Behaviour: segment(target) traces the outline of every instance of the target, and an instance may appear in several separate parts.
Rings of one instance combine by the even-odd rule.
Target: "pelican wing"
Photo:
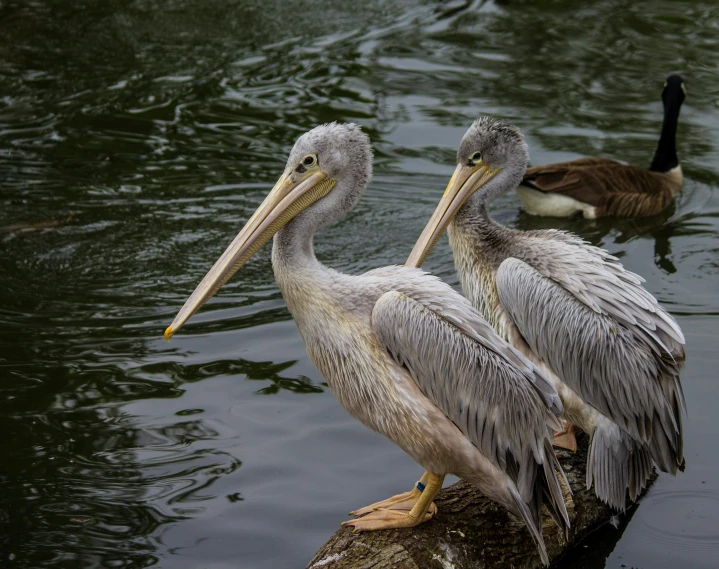
[[[683,399],[679,377],[680,362],[685,359],[683,334],[675,321],[642,286],[640,277],[624,269],[615,257],[576,238],[560,232],[547,232],[544,239],[536,236],[533,246],[539,254],[507,259],[498,268],[496,283],[500,302],[521,334],[535,353],[561,378],[586,401],[616,422],[635,437],[658,446],[654,457],[666,457],[666,464],[677,463],[670,458],[681,457],[681,410]]]
[[[594,312],[610,316],[625,325],[647,342],[658,355],[678,361],[685,360],[683,333],[674,319],[661,307],[657,301],[642,285],[644,279],[638,275],[626,270],[617,259],[606,251],[591,245],[574,235],[560,231],[550,230],[535,235],[527,252],[520,257],[540,275],[553,281]],[[502,278],[503,285],[508,279]],[[500,278],[498,273],[498,287]]]
[[[545,463],[548,424],[556,429],[558,425],[555,415],[562,412],[561,403],[553,387],[528,360],[501,339],[464,299],[447,287],[446,298],[412,296],[395,290],[382,294],[372,310],[372,327],[380,342],[398,363],[407,369],[425,395],[442,410],[487,458],[513,478],[523,499],[528,500],[531,495],[538,465]]]

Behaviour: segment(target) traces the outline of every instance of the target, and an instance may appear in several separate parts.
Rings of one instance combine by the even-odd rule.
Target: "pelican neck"
[[[300,215],[293,219],[273,237],[272,262],[275,273],[282,272],[285,268],[296,272],[304,269],[321,268],[328,269],[317,260],[314,252],[313,241],[317,228],[312,226],[307,218]]]

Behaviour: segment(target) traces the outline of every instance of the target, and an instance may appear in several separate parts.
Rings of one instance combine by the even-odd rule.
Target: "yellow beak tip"
[[[164,335],[165,340],[169,342],[173,334],[172,326],[170,326],[165,330]]]

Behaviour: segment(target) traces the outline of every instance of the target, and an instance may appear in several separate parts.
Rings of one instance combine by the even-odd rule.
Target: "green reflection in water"
[[[493,210],[499,221],[518,228],[561,227],[609,249],[646,278],[648,287],[679,317],[691,341],[685,385],[693,420],[687,424],[693,441],[718,427],[709,406],[715,397],[711,359],[716,333],[691,333],[716,328],[719,236],[717,186],[719,10],[713,2],[526,1],[488,2],[277,2],[200,0],[8,1],[0,4],[0,389],[3,460],[0,479],[0,565],[11,567],[210,566],[281,567],[309,558],[350,508],[396,491],[417,473],[390,447],[368,435],[340,411],[306,356],[274,281],[265,249],[168,345],[160,338],[164,327],[275,180],[297,135],[323,121],[352,120],[363,124],[376,147],[375,179],[363,202],[343,223],[322,232],[315,243],[319,258],[341,271],[356,272],[404,260],[451,173],[457,141],[479,113],[494,113],[516,122],[527,136],[534,164],[588,155],[607,155],[639,165],[648,165],[661,125],[659,89],[668,72],[683,73],[689,93],[680,120],[678,148],[688,182],[675,207],[651,219],[572,223],[531,218],[518,211],[516,196],[503,197]],[[641,565],[659,548],[692,567],[704,566],[714,553],[680,528],[659,546],[635,517],[618,543]],[[679,497],[716,465],[716,441],[701,439],[686,475],[670,483]],[[456,285],[448,244],[441,241],[426,267]],[[597,543],[592,563],[602,567],[620,534]],[[708,504],[717,490],[702,486]]]

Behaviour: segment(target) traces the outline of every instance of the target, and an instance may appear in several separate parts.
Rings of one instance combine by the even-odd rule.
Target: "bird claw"
[[[352,527],[354,533],[387,529],[406,528],[414,527],[430,520],[436,514],[437,510],[436,505],[432,503],[425,514],[420,518],[412,517],[408,511],[392,509],[381,509],[375,510],[359,518],[342,522],[342,527]]]
[[[577,443],[575,433],[575,426],[566,420],[562,420],[563,430],[554,433],[553,446],[566,449],[576,453],[577,447]]]
[[[377,502],[362,508],[350,512],[348,514],[356,517],[363,516],[379,509],[402,510],[410,511],[422,493],[415,489],[411,491],[402,493],[391,497],[385,500]]]

